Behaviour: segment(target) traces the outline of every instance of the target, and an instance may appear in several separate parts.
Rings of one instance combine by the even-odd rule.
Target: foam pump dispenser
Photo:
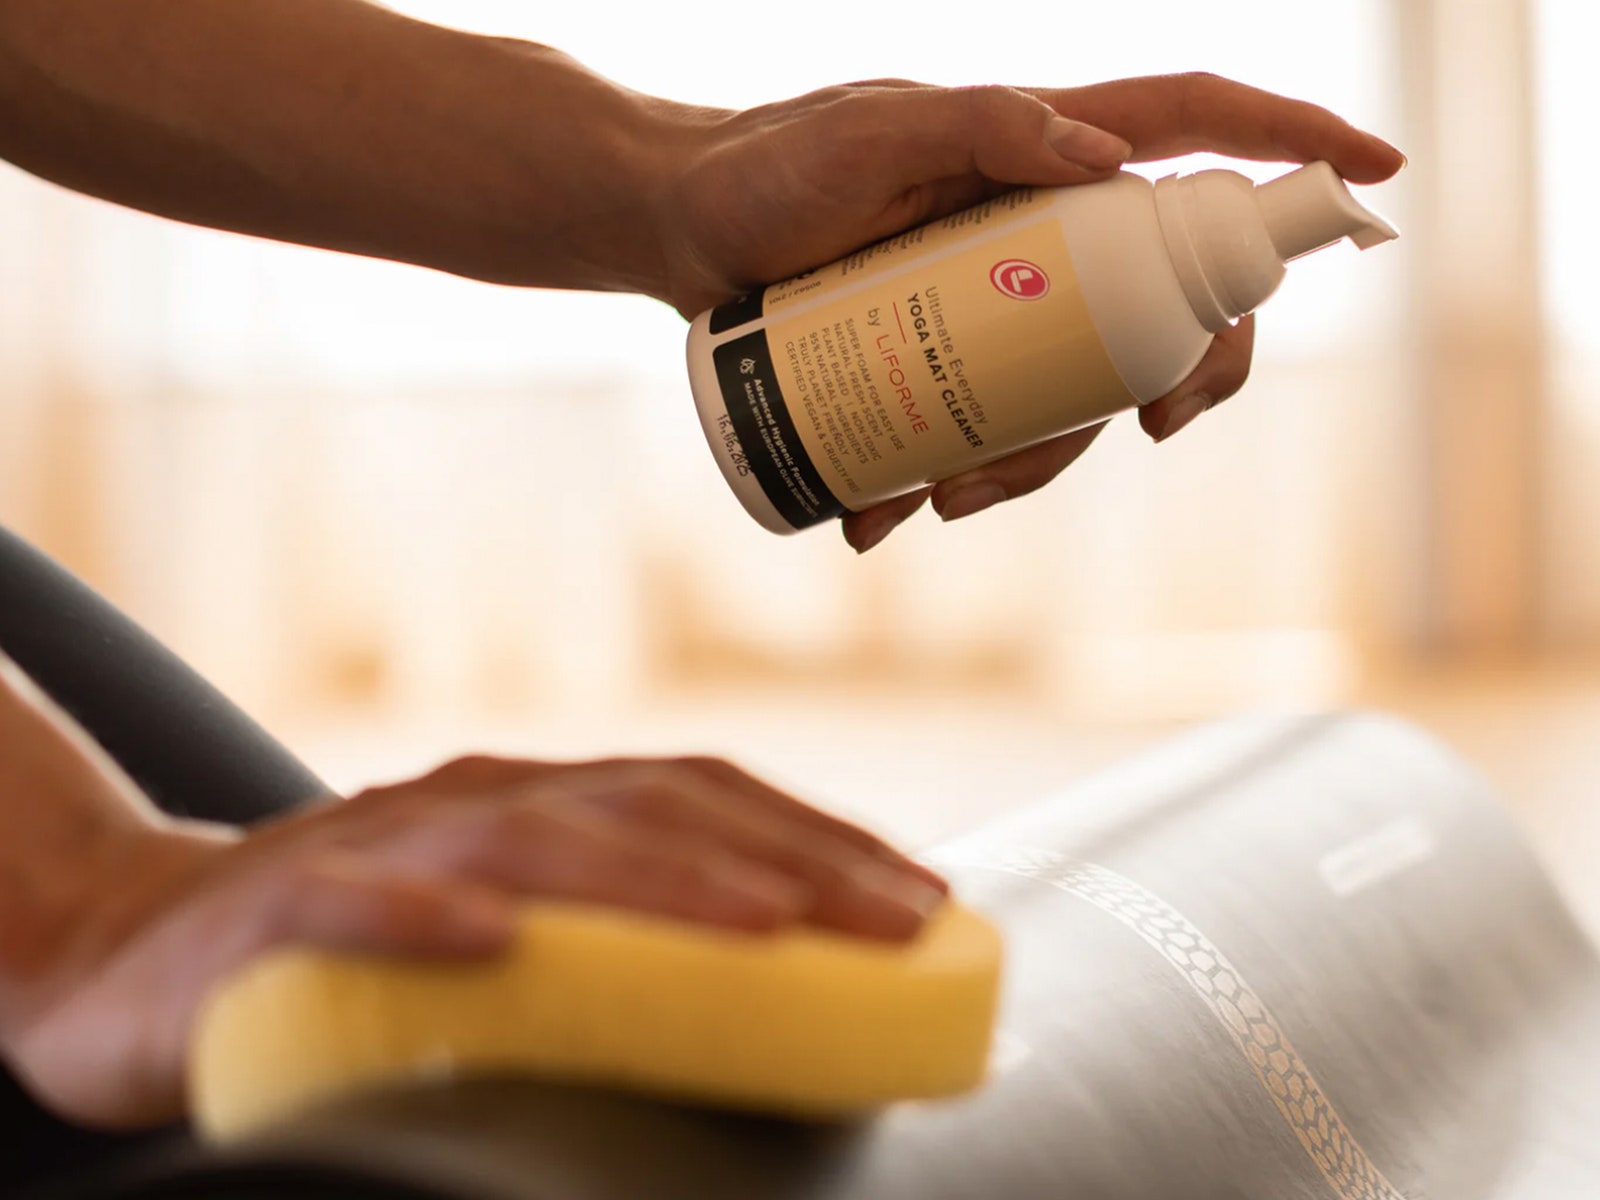
[[[1330,165],[1317,161],[1259,186],[1232,170],[1208,170],[1151,181],[1128,171],[1091,185],[1014,191],[873,245],[832,263],[703,313],[692,324],[687,345],[690,382],[701,422],[725,479],[750,515],[773,532],[793,532],[970,469],[1038,441],[1094,423],[1167,394],[1195,368],[1216,334],[1272,296],[1292,260],[1347,238],[1363,250],[1397,237],[1393,227],[1357,202]]]

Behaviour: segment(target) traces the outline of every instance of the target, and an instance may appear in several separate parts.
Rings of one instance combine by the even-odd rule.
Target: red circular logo
[[[1041,267],[1027,260],[1019,259],[1007,259],[996,263],[991,270],[990,279],[994,287],[1004,295],[1019,300],[1036,300],[1045,296],[1050,291],[1050,280]]]

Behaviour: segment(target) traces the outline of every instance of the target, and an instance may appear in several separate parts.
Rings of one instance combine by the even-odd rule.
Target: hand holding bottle
[[[0,50],[18,67],[0,79],[1,157],[62,185],[193,223],[428,266],[505,285],[645,292],[691,315],[1019,185],[1069,186],[1109,178],[1123,162],[1209,150],[1251,159],[1327,163],[1350,182],[1379,182],[1401,168],[1399,151],[1321,108],[1205,74],[1144,77],[1066,89],[938,88],[894,79],[847,85],[740,112],[688,105],[642,94],[603,78],[553,48],[433,26],[359,0],[321,0],[287,23],[276,0],[238,0],[224,7],[153,2],[108,6],[89,0],[21,0],[0,16]],[[1039,488],[1093,441],[1091,426],[940,480],[932,504],[948,520]],[[1241,387],[1249,366],[1253,328],[1247,318],[1220,334],[1192,375],[1139,413],[1150,435],[1164,438]],[[842,529],[857,550],[872,547],[927,498],[914,492],[849,514]]]
[[[1070,89],[938,89],[901,81],[876,81],[832,89],[710,121],[667,203],[669,299],[687,316],[760,285],[815,267],[905,228],[939,217],[1018,185],[1074,185],[1107,179],[1124,161],[1151,160],[1205,150],[1251,159],[1296,162],[1327,161],[1350,182],[1376,182],[1392,176],[1405,161],[1398,150],[1323,109],[1208,74],[1131,79]],[[1033,491],[1053,479],[1093,442],[1100,425],[1044,441],[997,461],[845,516],[844,537],[859,551],[870,549],[932,496],[934,508],[948,521]],[[1254,328],[1247,316],[1219,334],[1195,370],[1167,394],[1139,409],[1141,425],[1156,441],[1172,435],[1202,412],[1239,391],[1249,371]]]

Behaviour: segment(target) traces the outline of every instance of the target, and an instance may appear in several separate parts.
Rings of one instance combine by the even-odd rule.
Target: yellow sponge
[[[513,1074],[630,1087],[685,1099],[805,1116],[840,1116],[899,1099],[955,1094],[982,1082],[996,1004],[1001,953],[999,935],[980,916],[948,901],[911,944],[896,946],[802,928],[772,936],[747,936],[614,909],[577,905],[542,905],[526,910],[512,952],[488,965],[432,964],[287,949],[259,959],[213,993],[202,1011],[191,1056],[191,1102],[198,1125],[211,1138],[229,1138],[276,1120],[311,1102],[370,1086],[407,1080]]]

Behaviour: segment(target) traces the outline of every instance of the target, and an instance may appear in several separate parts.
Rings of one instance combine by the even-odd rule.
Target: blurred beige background
[[[1403,241],[1362,256],[1345,246],[1300,263],[1261,317],[1257,368],[1247,391],[1169,444],[1153,447],[1124,419],[1048,493],[946,528],[926,513],[862,560],[830,529],[778,540],[746,519],[720,481],[692,416],[676,315],[641,298],[521,292],[176,226],[62,193],[10,169],[0,174],[0,519],[42,544],[146,622],[344,789],[475,747],[548,755],[709,750],[736,757],[916,845],[1042,794],[1189,723],[1252,708],[1381,704],[1435,729],[1496,778],[1582,906],[1600,917],[1600,755],[1600,538],[1600,374],[1600,225],[1594,221],[1600,10],[1591,0],[1363,0],[1042,4],[932,2],[907,10],[827,0],[792,9],[719,0],[630,11],[625,37],[606,5],[533,6],[507,0],[405,0],[415,15],[556,44],[630,86],[687,100],[743,106],[847,79],[900,74],[936,82],[1070,82],[1201,67],[1328,105],[1407,149],[1410,169],[1362,197],[1402,227]]]

